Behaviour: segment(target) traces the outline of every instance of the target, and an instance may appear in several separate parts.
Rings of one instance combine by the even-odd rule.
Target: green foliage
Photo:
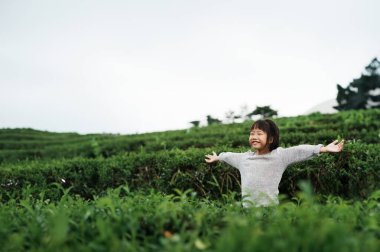
[[[319,199],[302,191],[292,200],[275,207],[242,209],[241,202],[234,201],[230,194],[224,196],[225,201],[216,201],[208,199],[198,199],[192,190],[181,191],[177,190],[172,194],[159,193],[152,190],[132,193],[127,186],[120,186],[91,201],[69,195],[66,189],[60,188],[64,195],[54,202],[45,199],[43,194],[36,197],[26,196],[18,201],[13,200],[0,205],[0,242],[4,251],[128,251],[282,251],[377,251],[380,244],[380,191],[376,191],[366,200],[361,202],[347,201],[337,197],[327,197]]]
[[[237,148],[247,146],[249,131],[252,121],[247,121],[243,123],[211,125],[207,127],[193,128],[187,131],[183,130],[150,133],[133,135],[112,135],[102,134],[92,135],[64,134],[27,131],[22,129],[16,130],[0,129],[0,163],[12,163],[24,160],[34,160],[38,159],[47,160],[78,157],[93,158],[101,156],[106,158],[126,152],[139,152],[143,149],[148,152],[160,151],[164,149],[179,149],[186,150],[190,148],[203,148],[221,146]],[[280,140],[286,147],[305,143],[312,144],[327,144],[339,135],[346,140],[353,140],[371,144],[379,143],[380,125],[380,108],[367,110],[347,111],[334,114],[320,114],[316,113],[306,116],[300,116],[288,118],[278,118],[274,119],[280,130]]]
[[[241,207],[240,176],[238,170],[221,163],[208,165],[204,160],[205,154],[225,151],[244,152],[249,150],[248,137],[252,121],[225,125],[219,124],[182,130],[132,135],[124,135],[57,133],[37,131],[30,129],[0,129],[0,224],[0,238],[1,250],[10,251],[248,251],[377,251],[380,244],[380,109],[372,109],[326,114],[314,113],[307,116],[274,119],[280,129],[281,147],[287,147],[300,144],[327,144],[336,139],[346,139],[344,152],[324,154],[304,162],[289,166],[283,175],[280,187],[280,206],[245,209]]]
[[[108,188],[114,188],[126,183],[134,190],[153,188],[162,192],[171,193],[177,188],[183,190],[192,189],[201,197],[219,198],[230,190],[240,193],[240,175],[238,170],[219,163],[210,165],[205,163],[204,155],[213,151],[221,152],[228,147],[221,146],[213,148],[194,148],[186,150],[175,149],[152,152],[129,153],[117,155],[106,159],[102,157],[96,158],[76,158],[67,160],[45,161],[40,161],[0,166],[0,193],[3,199],[20,197],[20,189],[32,185],[34,195],[54,182],[59,183],[66,187],[72,187],[71,194],[77,194],[86,199],[91,199]],[[374,190],[380,188],[380,155],[380,145],[348,141],[343,152],[336,154],[326,154],[301,163],[292,165],[285,171],[280,186],[280,192],[290,197],[295,195],[298,189],[297,184],[299,180],[310,180],[316,193],[339,195],[346,198],[365,198]],[[249,149],[242,147],[229,149],[234,152],[243,152]],[[60,195],[51,190],[48,196],[52,199]]]
[[[366,68],[366,73],[361,75],[361,77],[352,81],[346,88],[344,88],[338,84],[337,86],[338,90],[337,98],[338,106],[333,107],[340,111],[346,110],[359,109],[380,108],[380,93],[371,93],[380,88],[380,63],[375,57],[371,62]]]
[[[276,111],[269,107],[271,106],[262,106],[264,107],[257,106],[256,109],[247,115],[248,117],[252,117],[254,115],[260,115],[264,118],[270,118],[278,115],[277,111]]]

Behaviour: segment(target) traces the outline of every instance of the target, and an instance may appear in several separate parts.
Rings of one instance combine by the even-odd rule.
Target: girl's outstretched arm
[[[279,152],[282,160],[285,165],[287,166],[294,163],[307,160],[315,156],[319,155],[323,153],[332,152],[338,152],[342,151],[344,143],[344,140],[342,141],[338,144],[338,140],[336,140],[326,146],[321,145],[323,144],[313,145],[307,145],[305,144],[291,147],[287,148],[283,148],[279,147]]]
[[[342,141],[338,143],[338,140],[336,140],[334,141],[328,145],[326,146],[321,147],[320,151],[321,153],[332,152],[341,152],[343,150],[344,144],[344,140],[342,140]]]
[[[222,152],[218,155],[214,152],[213,151],[213,155],[205,155],[206,157],[205,161],[208,163],[212,163],[218,161],[224,162],[238,169],[241,163],[242,157],[246,154],[242,153],[226,152]]]

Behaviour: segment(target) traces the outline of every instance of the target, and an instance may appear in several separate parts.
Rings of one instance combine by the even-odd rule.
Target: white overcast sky
[[[300,115],[317,104],[336,97],[337,92],[336,83],[347,86],[353,78],[357,78],[372,59],[380,56],[380,0],[258,1],[158,0],[146,1],[44,0],[0,0],[0,128],[30,127],[36,129],[60,132],[97,133],[138,133],[188,128],[193,120],[204,120],[208,114],[223,120],[228,110],[239,112],[242,105],[247,105],[251,112],[256,106],[269,105],[283,116]]]

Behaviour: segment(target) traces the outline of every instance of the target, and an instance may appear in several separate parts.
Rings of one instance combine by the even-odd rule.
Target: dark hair
[[[263,131],[267,134],[267,141],[268,143],[270,139],[273,139],[273,142],[269,144],[269,150],[271,151],[279,147],[279,130],[277,126],[272,120],[268,119],[260,119],[253,123],[253,124],[251,127],[251,131],[254,129],[259,129]]]

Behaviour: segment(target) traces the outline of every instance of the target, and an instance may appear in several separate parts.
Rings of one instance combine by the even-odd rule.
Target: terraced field
[[[241,207],[240,174],[237,170],[225,164],[205,164],[204,155],[213,152],[231,151],[240,152],[249,150],[248,139],[251,121],[182,130],[133,135],[57,133],[39,131],[31,129],[0,129],[0,242],[3,251],[150,251],[313,251],[378,251],[380,242],[380,109],[349,111],[334,114],[322,114],[274,119],[280,129],[280,146],[287,147],[302,144],[327,144],[336,139],[346,139],[346,144],[342,153],[324,154],[307,161],[289,166],[283,176],[280,186],[280,206],[245,209]]]

